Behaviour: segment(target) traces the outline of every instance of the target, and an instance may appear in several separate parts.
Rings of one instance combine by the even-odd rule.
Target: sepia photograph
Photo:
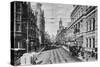
[[[88,5],[84,5],[68,4],[52,3],[34,2],[18,1],[14,1],[10,3],[10,16],[11,20],[10,27],[10,33],[11,47],[10,52],[11,50],[11,65],[17,66],[24,65],[33,65],[52,64],[71,63],[80,62],[84,62],[97,61],[98,59],[98,35],[97,37],[98,29],[98,12],[98,6]]]

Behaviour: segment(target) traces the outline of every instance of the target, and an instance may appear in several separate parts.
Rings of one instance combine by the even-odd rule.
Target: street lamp
[[[27,24],[27,37],[26,41],[27,47],[27,54],[29,49],[28,50],[29,45],[28,47],[29,42],[28,33],[28,21]]]

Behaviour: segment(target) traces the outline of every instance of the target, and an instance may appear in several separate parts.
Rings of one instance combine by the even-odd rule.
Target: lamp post
[[[29,49],[28,48],[30,47],[28,46],[29,44],[28,32],[28,21],[27,24],[27,37],[26,41],[27,47],[27,54]]]

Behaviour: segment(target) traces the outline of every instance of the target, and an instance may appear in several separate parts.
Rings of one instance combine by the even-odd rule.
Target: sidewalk
[[[90,54],[85,53],[84,55],[84,59],[82,56],[76,57],[79,59],[84,62],[89,61],[95,61],[97,60],[89,55]],[[69,52],[71,51],[65,46],[62,46],[62,48],[63,48]]]
[[[92,57],[88,54],[85,53],[85,57],[84,58],[81,56],[77,58],[81,59],[83,62],[90,61],[96,61],[96,58]]]
[[[62,48],[69,52],[71,51],[65,46],[62,46]],[[83,57],[75,57],[81,60],[81,61],[85,61],[81,58]]]

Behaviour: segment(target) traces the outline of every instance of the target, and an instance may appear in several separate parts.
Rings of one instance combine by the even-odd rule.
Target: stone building
[[[83,46],[84,41],[83,43],[83,41],[86,39],[84,38],[86,27],[86,22],[85,24],[86,19],[85,18],[86,6],[76,5],[78,6],[74,6],[74,9],[71,14],[71,20],[72,24],[71,27],[72,25],[74,36],[73,34],[74,40],[75,40],[77,44],[75,45],[79,46]]]
[[[36,14],[37,21],[36,21],[38,29],[39,29],[38,34],[39,34],[38,39],[39,37],[39,47],[43,46],[44,42],[44,36],[45,28],[45,24],[44,11],[41,9],[42,5],[43,4],[37,3],[36,6],[35,14]]]
[[[35,48],[35,46],[36,48],[39,41],[38,37],[39,35],[38,33],[39,31],[36,23],[37,19],[37,18],[34,13],[35,11],[32,10],[30,2],[25,2],[13,1],[15,2],[11,2],[11,57],[15,57],[11,59],[13,60],[12,61],[11,64],[14,65],[16,60],[21,57],[24,53],[28,52],[32,52]]]
[[[97,49],[97,26],[98,28],[97,23],[97,6],[89,6],[88,8],[87,6],[86,13],[86,32],[85,37],[86,43],[85,41],[84,47],[85,47],[87,51],[91,51]]]
[[[76,5],[78,6],[74,6],[74,9],[71,14],[72,26],[72,27],[74,30],[73,34],[74,33],[75,40],[77,44],[75,45],[80,46],[85,47],[83,48],[89,51],[93,51],[92,50],[98,47],[96,47],[97,45],[97,7],[95,6],[86,6]]]

